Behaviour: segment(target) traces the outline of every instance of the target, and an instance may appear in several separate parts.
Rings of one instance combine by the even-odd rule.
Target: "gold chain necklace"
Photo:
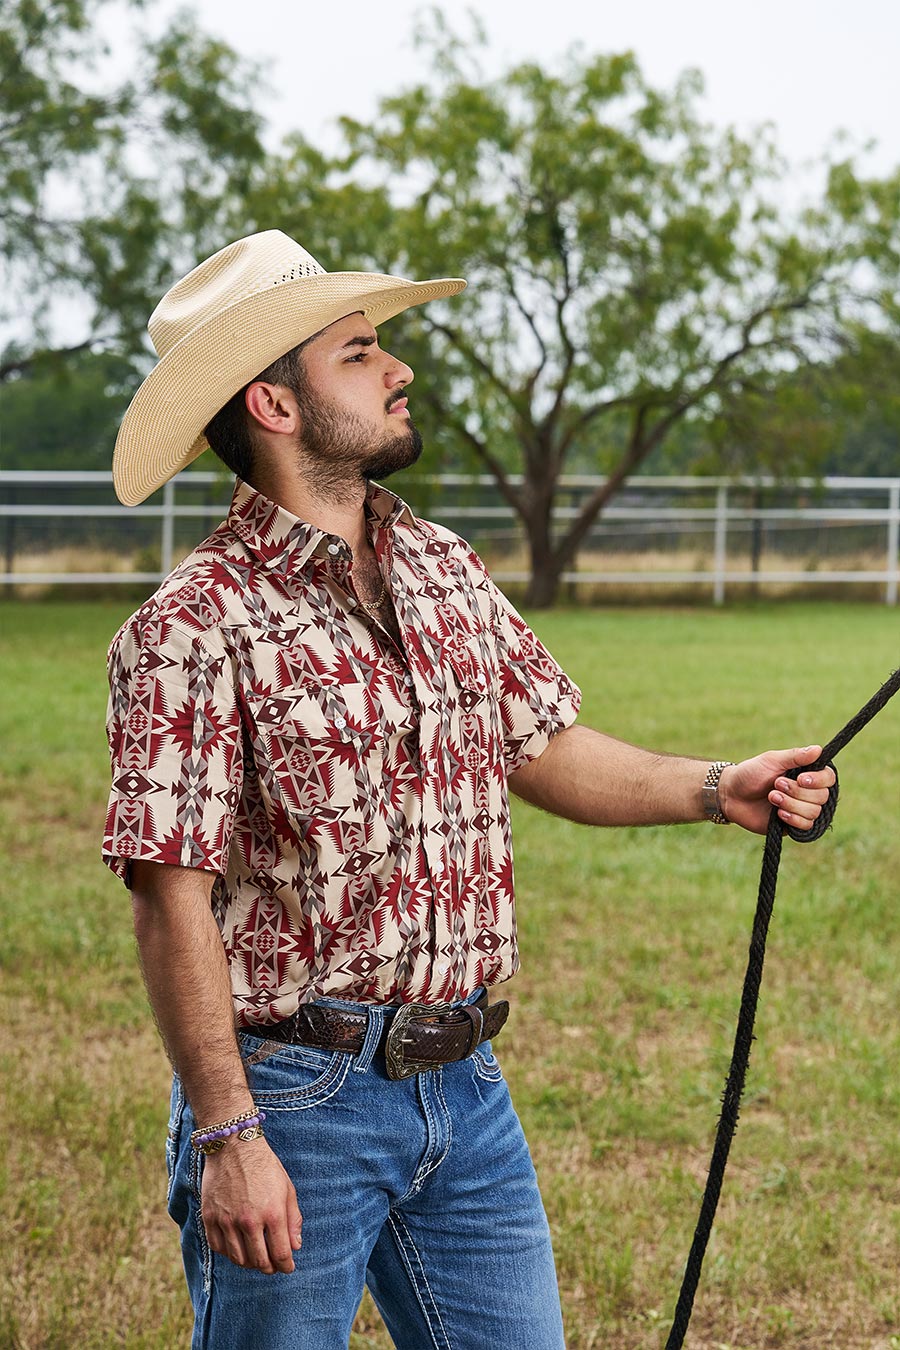
[[[387,592],[386,581],[382,575],[381,589],[377,597],[373,600],[366,601],[359,596],[359,603],[367,612],[371,613],[377,611],[381,606],[386,598]]]

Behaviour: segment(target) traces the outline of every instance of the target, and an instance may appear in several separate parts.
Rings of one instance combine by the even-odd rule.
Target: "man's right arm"
[[[229,973],[221,937],[210,907],[213,873],[135,860],[132,867],[132,897],[136,938],[151,1006],[171,1060],[182,1081],[197,1124],[203,1126],[253,1112],[253,1104],[236,1039]],[[205,1157],[201,1189],[203,1219],[210,1247],[236,1263],[269,1272],[293,1270],[292,1250],[300,1247],[301,1218],[293,1184],[264,1138],[246,1142],[231,1138],[220,1152]]]

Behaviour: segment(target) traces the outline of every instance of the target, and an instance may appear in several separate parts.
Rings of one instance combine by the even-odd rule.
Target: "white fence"
[[[708,588],[719,605],[730,587],[850,585],[877,587],[886,604],[897,605],[900,574],[900,478],[838,478],[789,480],[680,477],[636,477],[619,493],[586,540],[576,570],[564,574],[564,583],[592,588],[673,586]],[[164,487],[150,503],[129,509],[116,502],[109,473],[0,471],[0,531],[5,562],[0,581],[9,586],[156,584],[193,545],[211,531],[226,512],[231,490],[221,474],[186,471]],[[487,476],[442,475],[438,478],[406,476],[400,487],[416,510],[459,531],[487,555],[498,582],[527,582],[527,555],[520,525]],[[554,523],[560,528],[577,515],[580,503],[602,480],[596,477],[563,478]]]

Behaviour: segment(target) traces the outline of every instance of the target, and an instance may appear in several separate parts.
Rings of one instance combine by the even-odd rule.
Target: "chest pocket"
[[[248,698],[259,773],[271,794],[279,799],[288,813],[299,818],[330,820],[359,818],[368,814],[381,786],[383,761],[392,737],[406,735],[412,728],[412,710],[391,687],[378,702],[364,683],[342,683],[282,691],[270,698]]]
[[[450,721],[450,733],[463,764],[473,775],[482,776],[498,753],[499,715],[496,686],[492,663],[486,656],[483,644],[476,635],[458,629],[448,637],[444,650],[454,688],[448,691],[453,711]]]

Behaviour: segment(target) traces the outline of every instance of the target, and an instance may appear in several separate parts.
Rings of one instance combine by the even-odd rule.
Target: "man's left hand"
[[[797,781],[783,777],[786,771],[813,763],[821,753],[821,746],[767,752],[723,769],[719,784],[719,799],[727,819],[761,835],[766,833],[772,807],[776,808],[780,819],[787,825],[799,830],[809,830],[818,818],[835,780],[834,771],[827,767],[816,772],[801,773]]]

